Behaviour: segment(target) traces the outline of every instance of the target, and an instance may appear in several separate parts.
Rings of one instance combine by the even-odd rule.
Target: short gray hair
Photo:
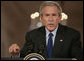
[[[62,11],[62,9],[58,2],[52,1],[46,1],[42,3],[39,10],[40,16],[42,16],[43,12],[43,8],[46,6],[56,6],[58,9],[58,14],[61,15]]]

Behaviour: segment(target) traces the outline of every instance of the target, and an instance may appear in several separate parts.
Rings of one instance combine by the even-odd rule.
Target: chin
[[[56,29],[53,27],[48,27],[48,30],[52,32],[52,31]]]

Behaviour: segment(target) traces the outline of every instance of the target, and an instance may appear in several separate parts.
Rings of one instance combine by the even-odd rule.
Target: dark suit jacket
[[[82,51],[80,39],[80,35],[79,32],[73,29],[66,26],[64,26],[60,24],[59,23],[58,31],[57,29],[57,34],[55,38],[55,41],[53,49],[53,58],[73,58],[82,59],[83,56]],[[46,36],[45,27],[43,27],[45,26],[41,27],[37,29],[35,29],[31,31],[26,33],[26,43],[25,43],[23,48],[20,53],[21,53],[20,56],[23,57],[24,57],[30,53],[34,52],[32,53],[38,53],[42,55],[46,58]],[[64,41],[59,41],[62,40]]]

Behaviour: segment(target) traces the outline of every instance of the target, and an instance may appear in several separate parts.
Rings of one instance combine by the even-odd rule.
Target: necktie
[[[51,33],[50,32],[49,37],[47,47],[47,58],[51,58],[52,56],[52,54],[53,42],[52,38],[53,34]]]

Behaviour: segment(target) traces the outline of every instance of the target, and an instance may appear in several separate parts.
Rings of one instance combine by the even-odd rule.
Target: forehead
[[[58,11],[57,7],[55,6],[45,6],[43,9],[43,13],[57,13]]]

